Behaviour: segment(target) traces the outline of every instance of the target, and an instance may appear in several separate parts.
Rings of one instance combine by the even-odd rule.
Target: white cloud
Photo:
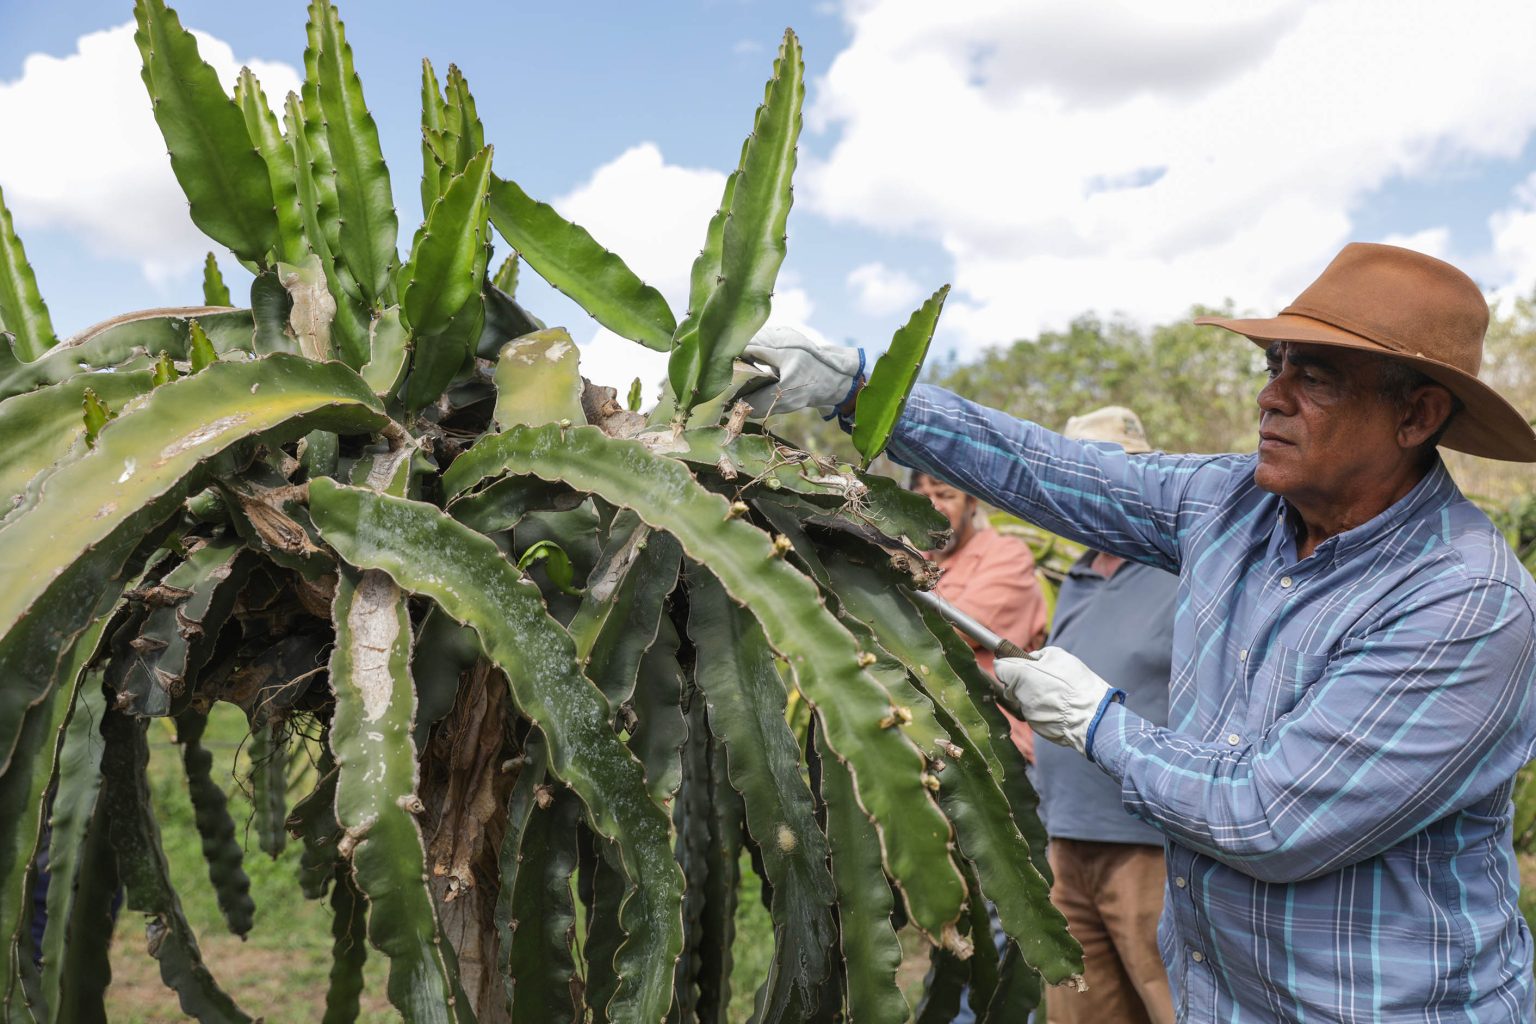
[[[642,384],[643,407],[648,409],[654,405],[667,374],[668,357],[666,353],[656,351],[624,338],[604,328],[598,328],[593,337],[581,346],[581,373],[595,384],[613,387],[617,390],[619,401],[625,403],[632,380],[638,377]]]
[[[1502,279],[1489,282],[1497,286],[1496,297],[1502,301],[1529,296],[1536,287],[1536,174],[1532,174],[1515,192],[1512,205],[1493,214],[1489,220],[1494,262],[1503,273]]]
[[[33,140],[27,145],[0,147],[0,182],[19,227],[62,229],[78,236],[92,253],[137,264],[152,284],[190,275],[199,268],[204,251],[219,248],[191,223],[184,196],[176,182],[140,76],[141,59],[129,24],[80,36],[74,53],[64,57],[33,53],[25,59],[20,79],[0,83],[0,120],[10,138]],[[287,64],[246,60],[273,102],[299,87],[300,76]],[[195,31],[201,53],[229,89],[241,67],[228,43]]]
[[[843,13],[853,39],[815,86],[807,126],[833,138],[823,160],[805,158],[800,193],[809,207],[830,218],[935,240],[953,259],[956,290],[940,328],[946,341],[968,351],[1054,326],[1090,308],[1152,321],[1177,316],[1193,302],[1233,298],[1239,306],[1271,311],[1290,300],[1355,233],[1350,214],[1368,194],[1395,178],[1425,178],[1479,159],[1514,159],[1536,126],[1536,67],[1524,52],[1536,34],[1536,6],[1521,0],[1496,0],[1470,7],[1433,0],[1266,1],[1170,0],[1152,6],[1127,0],[978,0],[940,5],[915,0],[846,0]],[[1448,234],[1413,236],[1425,248],[1447,248]]]
[[[859,266],[847,275],[847,285],[852,290],[855,302],[860,310],[874,317],[910,309],[922,295],[921,288],[914,279],[903,271],[893,269],[877,261]]]
[[[1405,234],[1391,234],[1378,240],[1383,243],[1411,249],[1446,260],[1451,259],[1451,240],[1449,228],[1439,226]]]
[[[708,222],[718,208],[726,176],[717,170],[669,165],[655,143],[645,142],[630,148],[596,170],[588,181],[552,203],[563,216],[583,226],[601,243],[619,255],[633,271],[664,294],[680,316],[686,306],[691,266],[703,243]]]
[[[658,146],[648,142],[633,146],[597,169],[585,183],[552,203],[562,215],[586,228],[599,242],[621,256],[634,272],[662,292],[679,318],[686,312],[692,264],[703,242],[708,223],[718,207],[726,175],[708,168],[688,168],[667,163]],[[652,405],[666,373],[666,356],[600,328],[583,346],[583,372],[591,381],[618,388],[622,399],[635,376],[642,378],[646,407]],[[769,322],[803,327],[814,311],[811,300],[791,269],[781,270]]]

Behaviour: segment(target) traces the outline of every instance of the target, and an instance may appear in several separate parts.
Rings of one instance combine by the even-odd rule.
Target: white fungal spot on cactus
[[[775,844],[780,853],[788,855],[798,847],[798,838],[791,828],[787,824],[780,823],[777,828],[775,838]]]
[[[336,313],[336,304],[327,287],[319,258],[311,253],[302,264],[278,264],[280,280],[294,302],[289,317],[289,329],[298,343],[302,354],[311,359],[325,359],[331,355],[331,326]]]
[[[366,485],[371,489],[378,491],[384,490],[395,476],[402,462],[408,460],[414,449],[412,445],[406,445],[394,451],[376,457],[366,479]]]
[[[132,458],[128,458],[124,460],[124,467],[122,472],[117,481],[118,484],[126,483],[134,474],[136,470],[136,459]]]
[[[181,454],[216,438],[221,434],[245,422],[250,417],[245,413],[239,413],[217,419],[178,439],[165,447],[160,454],[159,462],[162,464]],[[124,482],[132,473],[132,459],[125,463],[125,475],[118,482]]]
[[[375,722],[389,710],[394,682],[390,661],[400,628],[397,613],[401,592],[387,574],[377,570],[363,572],[347,613],[348,644],[353,666],[353,678],[362,698],[365,722]]]

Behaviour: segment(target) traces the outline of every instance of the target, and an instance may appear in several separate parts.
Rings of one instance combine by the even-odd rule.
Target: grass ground
[[[229,782],[230,808],[246,847],[245,863],[257,909],[254,928],[245,942],[226,932],[202,858],[172,723],[159,719],[150,726],[150,777],[172,878],[213,976],[246,1012],[271,1024],[317,1020],[324,1003],[331,960],[330,911],[326,901],[305,901],[295,883],[299,849],[293,842],[276,861],[261,853],[254,827],[245,827],[252,813],[249,798]],[[174,993],[160,982],[157,963],[145,953],[144,916],[126,912],[119,916],[112,949],[112,981],[107,993],[108,1018],[116,1024],[167,1024],[184,1021]],[[771,922],[758,897],[758,881],[744,858],[732,981],[732,1022],[746,1022],[751,1010],[753,993],[767,973],[772,951]],[[215,756],[214,778],[228,778],[237,757],[242,778],[249,770],[241,744],[246,732],[244,717],[230,705],[217,705],[203,742]],[[400,1020],[383,995],[386,965],[376,951],[367,961],[360,1023],[375,1024]],[[909,953],[900,980],[915,998],[926,966],[926,956],[915,933],[902,936]]]

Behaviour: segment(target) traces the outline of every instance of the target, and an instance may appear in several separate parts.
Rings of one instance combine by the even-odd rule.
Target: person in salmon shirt
[[[952,531],[949,543],[929,557],[943,571],[935,588],[941,597],[1024,649],[1033,651],[1043,644],[1049,625],[1046,603],[1038,581],[1032,552],[1024,540],[998,533],[980,511],[977,499],[920,471],[911,475],[910,489],[927,497],[948,520]],[[1027,761],[1034,761],[1033,736],[1027,724],[1009,715],[1012,739]],[[992,674],[994,655],[966,637],[982,669]]]

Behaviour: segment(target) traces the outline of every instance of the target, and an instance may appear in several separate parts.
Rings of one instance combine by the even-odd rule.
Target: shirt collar
[[[1457,488],[1442,460],[1436,455],[1434,464],[1421,480],[1402,498],[1365,523],[1329,538],[1317,546],[1311,557],[1337,560],[1347,558],[1359,549],[1375,543],[1406,521],[1419,517],[1426,509],[1442,507],[1456,496]],[[1272,554],[1278,548],[1295,561],[1295,538],[1299,517],[1289,503],[1281,499],[1275,528],[1276,536],[1271,545]]]

